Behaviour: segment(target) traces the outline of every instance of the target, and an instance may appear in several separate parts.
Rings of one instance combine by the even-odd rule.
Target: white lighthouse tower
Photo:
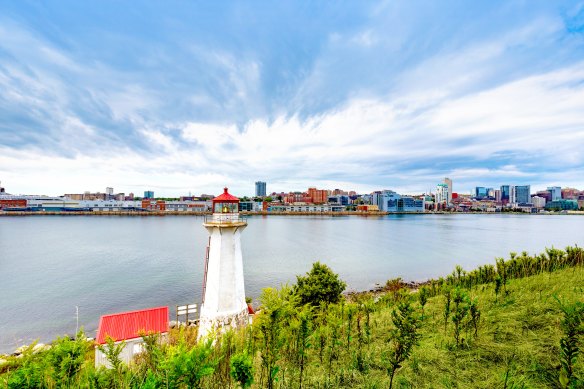
[[[245,298],[243,266],[240,236],[248,223],[239,216],[239,199],[228,193],[228,189],[224,187],[224,193],[213,199],[213,214],[203,224],[210,234],[206,256],[203,286],[203,300],[201,306],[198,337],[202,338],[215,329],[220,330],[226,327],[234,328],[248,322],[248,310]]]

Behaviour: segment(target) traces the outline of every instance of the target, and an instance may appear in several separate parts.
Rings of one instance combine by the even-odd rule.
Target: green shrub
[[[316,261],[313,265],[311,271],[304,276],[297,276],[297,283],[294,289],[295,294],[300,298],[300,304],[310,304],[316,307],[323,302],[327,304],[339,302],[343,292],[346,287],[346,283],[339,279],[339,276],[335,273],[326,265]]]
[[[231,357],[230,366],[230,374],[233,379],[244,389],[250,387],[253,382],[254,369],[253,368],[253,360],[247,353],[243,352],[235,354]]]

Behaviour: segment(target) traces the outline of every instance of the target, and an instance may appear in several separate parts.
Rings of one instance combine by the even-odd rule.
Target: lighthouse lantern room
[[[209,242],[206,252],[203,286],[203,300],[201,306],[198,338],[202,338],[214,331],[221,331],[225,328],[234,328],[248,322],[248,312],[245,297],[243,266],[240,235],[248,223],[239,216],[239,199],[228,193],[228,189],[224,187],[224,193],[213,199],[213,213],[211,217],[206,219],[203,225],[209,231]]]

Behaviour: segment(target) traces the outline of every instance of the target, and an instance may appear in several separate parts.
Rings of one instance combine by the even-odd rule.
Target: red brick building
[[[164,200],[143,199],[142,202],[142,208],[144,209],[156,211],[165,211],[166,209],[166,204]]]
[[[23,208],[27,207],[27,200],[25,199],[0,199],[0,209],[11,208]]]
[[[315,188],[309,188],[308,191],[308,196],[311,200],[312,203],[319,204],[326,203],[328,199],[328,191],[326,190],[319,190]]]

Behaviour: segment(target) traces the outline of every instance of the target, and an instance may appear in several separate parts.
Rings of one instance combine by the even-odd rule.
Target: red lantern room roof
[[[224,189],[224,193],[220,195],[213,199],[213,203],[239,203],[239,199],[236,197],[228,193],[228,189],[226,186]]]

